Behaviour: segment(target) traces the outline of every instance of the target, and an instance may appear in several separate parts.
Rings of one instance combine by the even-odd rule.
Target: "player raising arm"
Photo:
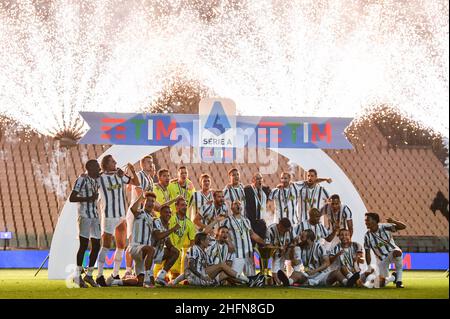
[[[142,286],[145,288],[153,288],[154,286],[151,280],[151,270],[155,249],[151,246],[152,239],[153,227],[154,227],[152,214],[154,205],[157,196],[151,192],[146,192],[145,194],[141,193],[140,195],[132,205],[129,210],[134,216],[130,241],[127,251],[134,261],[135,267],[135,273],[137,277],[137,283],[130,279],[114,280],[110,285],[137,285]],[[145,197],[144,207],[142,209],[141,206]]]
[[[124,185],[131,183],[132,185],[139,186],[139,180],[135,172],[133,165],[128,162],[127,169],[131,176],[126,175],[121,169],[116,167],[116,160],[110,155],[106,155],[101,162],[102,173],[97,180],[99,184],[101,211],[103,215],[102,222],[102,247],[99,254],[98,261],[98,275],[96,281],[98,285],[103,286],[110,285],[112,280],[119,279],[119,271],[123,256],[123,252],[126,246],[126,239],[127,235],[125,214],[126,216],[126,201]],[[114,257],[114,263],[113,272],[108,279],[108,285],[103,275],[103,270],[107,254],[112,245],[113,238],[115,238],[116,244],[116,249]]]
[[[390,218],[386,219],[388,223],[380,223],[380,216],[376,213],[366,213],[365,223],[368,229],[364,239],[364,246],[366,254],[366,261],[370,270],[371,258],[370,252],[373,251],[377,259],[380,279],[380,288],[386,285],[390,282],[394,282],[397,288],[404,288],[402,282],[403,264],[402,251],[396,244],[393,238],[392,233],[398,230],[404,230],[407,226],[403,223]],[[394,262],[396,271],[389,277],[389,265]]]

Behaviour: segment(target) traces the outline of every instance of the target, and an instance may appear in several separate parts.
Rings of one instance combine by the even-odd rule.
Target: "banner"
[[[45,259],[49,252],[48,250],[12,250],[10,251],[0,251],[0,269],[17,268],[26,268],[37,269]],[[449,267],[449,253],[406,253],[403,254],[403,268],[406,270],[439,270],[446,271]],[[113,268],[114,254],[115,250],[110,250],[107,254],[106,259],[105,268]],[[89,251],[86,251],[83,262],[83,266],[87,267],[89,258]],[[255,251],[255,264],[257,269],[259,269],[259,259],[257,254]],[[125,269],[125,257],[122,262],[121,268]],[[48,263],[46,262],[43,268],[47,270]],[[271,265],[271,259],[269,262],[269,268]],[[394,268],[391,264],[391,269],[395,269]]]
[[[199,114],[148,114],[80,112],[81,117],[89,124],[90,129],[78,143],[83,144],[144,145],[159,146],[190,146],[200,148],[218,148],[225,149],[248,148],[297,148],[344,149],[353,149],[351,144],[344,135],[344,131],[353,118],[294,117],[246,116],[235,116],[236,108],[234,102],[228,99],[203,99],[200,103]]]

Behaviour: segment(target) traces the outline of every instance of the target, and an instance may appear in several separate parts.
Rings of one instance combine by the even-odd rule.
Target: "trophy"
[[[268,266],[270,258],[272,258],[278,247],[273,245],[267,245],[263,247],[257,247],[259,253],[260,259],[260,271],[265,277],[265,285],[273,285],[273,281],[272,276],[269,275],[269,268]]]

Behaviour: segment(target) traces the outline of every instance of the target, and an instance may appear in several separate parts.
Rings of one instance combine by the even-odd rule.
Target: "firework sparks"
[[[448,136],[448,38],[448,1],[399,1],[393,0],[339,1],[201,0],[142,1],[61,1],[1,0],[0,9],[0,113],[31,127],[44,134],[54,136],[66,130],[80,132],[85,128],[78,121],[78,111],[140,111],[149,107],[166,87],[167,79],[182,77],[191,79],[220,96],[229,97],[236,101],[239,112],[244,115],[265,113],[275,115],[358,116],[371,105],[392,105],[411,117]]]

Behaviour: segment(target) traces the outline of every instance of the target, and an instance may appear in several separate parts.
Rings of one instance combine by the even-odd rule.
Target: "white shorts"
[[[332,273],[327,269],[323,271],[315,274],[312,276],[307,276],[308,278],[308,282],[310,286],[326,286],[327,284],[327,280],[329,276]]]
[[[89,218],[81,216],[78,216],[78,226],[79,236],[87,239],[92,238],[97,239],[101,239],[101,233],[100,220],[97,218]]]
[[[232,269],[235,271],[239,274],[243,272],[247,276],[251,276],[255,275],[255,268],[254,264],[253,257],[249,257],[245,258],[233,258]]]
[[[381,261],[378,261],[377,265],[379,270],[379,276],[385,278],[389,277],[389,265],[395,262],[395,258],[393,255],[394,251],[393,251],[389,253],[389,254],[386,258]],[[398,248],[396,248],[396,250],[401,250]]]
[[[130,245],[132,246],[128,246],[127,251],[133,259],[135,268],[135,275],[144,274],[145,270],[145,268],[142,253],[142,249],[146,246],[144,245]]]
[[[134,215],[129,208],[126,215],[127,233],[127,239],[130,239],[131,235],[132,235],[134,219]]]
[[[114,236],[115,233],[115,229],[121,224],[125,222],[125,218],[121,217],[122,218],[102,218],[102,233],[105,233],[110,234]]]

